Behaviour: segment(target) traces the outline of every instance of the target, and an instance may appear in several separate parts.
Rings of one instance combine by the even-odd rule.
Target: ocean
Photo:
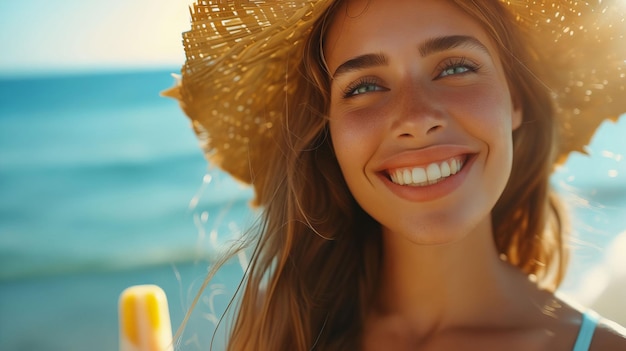
[[[253,192],[219,170],[208,167],[187,120],[174,100],[160,97],[158,93],[172,85],[171,70],[12,78],[0,78],[0,350],[12,351],[31,350],[113,350],[117,348],[117,297],[129,285],[151,283],[161,285],[168,295],[174,329],[180,324],[213,259],[223,243],[236,238],[255,220],[255,215],[248,206]],[[584,278],[590,267],[601,263],[605,252],[619,232],[626,231],[626,141],[626,117],[618,123],[604,123],[588,149],[590,156],[574,155],[554,174],[553,183],[564,194],[577,232],[571,241],[573,259],[562,291],[574,295],[587,288]],[[242,274],[238,260],[228,264],[210,284],[180,341],[179,350],[207,350],[215,327]],[[220,350],[225,340],[219,332],[214,342],[214,350]]]

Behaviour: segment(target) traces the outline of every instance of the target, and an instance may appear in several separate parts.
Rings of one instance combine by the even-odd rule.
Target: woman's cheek
[[[513,108],[510,96],[506,90],[497,90],[494,86],[485,84],[472,86],[472,89],[466,89],[457,92],[448,97],[447,101],[455,101],[450,107],[454,106],[455,111],[462,111],[462,113],[454,114],[460,119],[477,126],[484,126],[489,125],[493,127],[499,126],[506,130],[510,129],[510,124],[508,120],[512,119]],[[501,123],[503,118],[505,123]]]
[[[378,139],[377,134],[381,133],[384,129],[383,128],[385,117],[383,113],[379,108],[366,108],[352,109],[349,111],[343,111],[334,117],[331,116],[331,133],[334,142],[336,138],[347,147],[366,146],[363,144],[371,144]]]

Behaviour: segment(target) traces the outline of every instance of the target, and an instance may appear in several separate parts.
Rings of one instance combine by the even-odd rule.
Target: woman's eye
[[[464,73],[465,73],[471,70],[469,68],[465,66],[453,66],[455,67],[451,67],[447,68],[441,72],[440,77],[444,77],[446,76]]]
[[[459,75],[464,74],[470,72],[478,72],[479,66],[468,60],[464,58],[459,59],[455,59],[444,63],[442,68],[440,68],[440,72],[436,79],[441,78],[449,76]]]
[[[358,87],[351,92],[351,95],[357,95],[367,93],[367,92],[380,91],[381,89],[380,87],[374,84],[366,84],[368,85],[363,85]]]
[[[347,98],[356,96],[372,92],[384,91],[388,90],[381,86],[376,82],[367,80],[369,81],[357,81],[346,88],[344,92],[344,97]]]

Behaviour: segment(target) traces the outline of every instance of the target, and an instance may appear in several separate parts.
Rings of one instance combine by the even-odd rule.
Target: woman
[[[342,1],[294,1],[266,4],[250,2],[201,2],[194,7],[193,29],[185,35],[187,58],[181,85],[169,94],[178,97],[202,140],[212,162],[254,186],[264,220],[258,234],[248,239],[256,245],[229,345],[230,350],[400,350],[501,349],[598,350],[626,348],[623,329],[607,321],[597,322],[593,313],[575,309],[552,294],[563,276],[566,261],[564,217],[547,181],[555,163],[584,144],[599,121],[626,111],[626,105],[617,97],[624,88],[624,51],[617,52],[615,43],[624,27],[609,27],[619,35],[598,28],[600,15],[611,5],[611,25],[621,23],[616,4],[568,4],[528,2],[412,0],[350,0]],[[602,70],[598,70],[584,54],[587,50],[601,56]]]

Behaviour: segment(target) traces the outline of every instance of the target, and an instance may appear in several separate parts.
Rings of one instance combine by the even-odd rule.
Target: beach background
[[[36,0],[25,2],[0,2],[0,138],[0,350],[12,351],[33,350],[116,350],[118,346],[117,298],[124,288],[138,284],[158,284],[167,292],[174,330],[180,324],[214,259],[227,242],[237,238],[257,217],[248,206],[252,192],[223,173],[207,166],[187,121],[174,100],[159,97],[159,92],[174,84],[170,74],[178,71],[183,60],[180,33],[188,27],[187,1],[173,0],[93,3],[70,0],[61,3]],[[572,256],[569,272],[559,292],[626,325],[626,255],[626,195],[626,117],[617,123],[603,123],[588,149],[589,156],[575,154],[554,174],[553,183],[564,195],[576,233],[570,240]],[[240,280],[247,258],[241,254],[218,273],[204,292],[178,344],[180,350],[223,349],[225,322],[213,339],[213,332]]]

